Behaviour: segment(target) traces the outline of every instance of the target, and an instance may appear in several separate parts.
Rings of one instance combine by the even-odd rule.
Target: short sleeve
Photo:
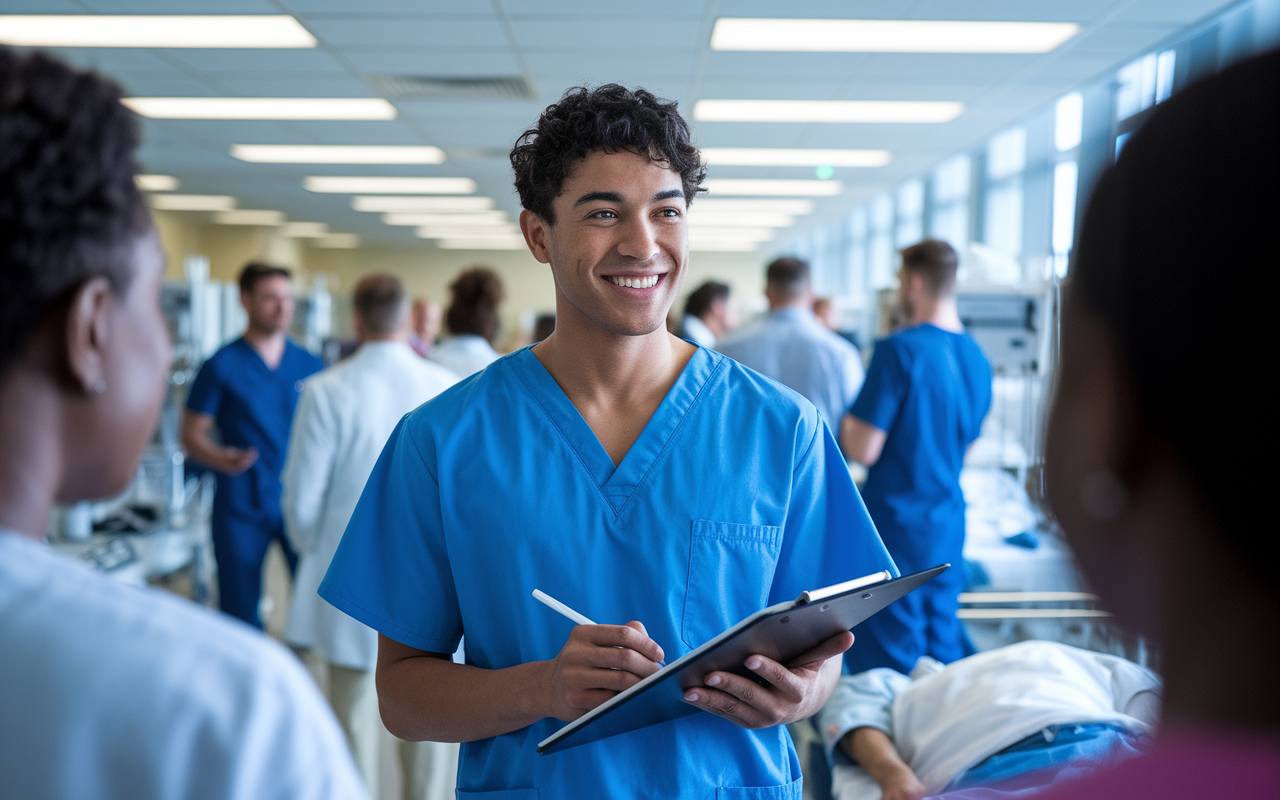
[[[908,390],[908,372],[903,360],[903,355],[891,338],[880,342],[876,347],[861,389],[850,411],[853,416],[883,431],[889,431],[898,415]]]
[[[898,570],[886,550],[854,485],[846,463],[827,425],[819,419],[818,428],[793,474],[792,489],[782,545],[769,599],[770,604],[793,600],[803,591],[820,588],[886,570],[897,576]]]
[[[198,371],[190,389],[187,399],[186,408],[191,411],[212,416],[217,413],[221,400],[222,387],[217,372],[215,362],[212,358],[204,362]]]
[[[412,413],[399,423],[374,467],[319,591],[320,596],[338,609],[392,639],[412,647],[432,652],[454,653],[462,635],[461,616],[444,536],[438,483],[434,469],[434,445],[428,435],[415,436]]]

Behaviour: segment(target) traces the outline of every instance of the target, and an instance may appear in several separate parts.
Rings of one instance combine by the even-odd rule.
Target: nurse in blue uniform
[[[585,712],[760,608],[814,588],[894,567],[872,526],[832,436],[810,403],[766,377],[666,333],[664,321],[688,268],[686,210],[706,171],[675,108],[645,92],[607,86],[569,92],[523,136],[511,156],[523,205],[522,226],[533,256],[550,265],[557,289],[557,328],[550,338],[499,360],[411,413],[394,432],[363,494],[320,592],[327,601],[380,631],[378,682],[383,721],[401,738],[463,741],[457,796],[503,798],[801,798],[799,764],[784,723],[807,717],[829,697],[852,636],[842,633],[786,667],[756,655],[746,661],[768,684],[715,672],[685,700],[706,711],[545,756],[536,755],[537,742]],[[602,624],[575,626],[529,596],[539,588]],[[465,631],[465,665],[448,661]]]
[[[292,283],[287,269],[249,263],[240,274],[241,299],[249,320],[244,336],[224,346],[203,364],[189,392],[181,437],[190,458],[217,471],[217,486],[212,513],[212,536],[217,567],[221,610],[261,629],[259,613],[263,561],[272,539],[280,542],[292,574],[298,560],[283,534],[280,479],[293,415],[304,379],[324,368],[320,359],[289,341],[286,335],[293,315]]]
[[[947,242],[927,240],[904,250],[900,281],[900,302],[907,318],[907,328],[878,342],[861,391],[843,422],[841,441],[846,456],[870,468],[862,496],[888,551],[907,574],[949,561],[954,567],[858,626],[859,646],[845,656],[851,673],[885,666],[908,674],[923,654],[948,664],[975,651],[956,615],[963,582],[962,555],[965,531],[965,504],[958,479],[966,450],[977,437],[991,402],[992,372],[978,345],[965,333],[956,308],[955,285],[958,257]]]

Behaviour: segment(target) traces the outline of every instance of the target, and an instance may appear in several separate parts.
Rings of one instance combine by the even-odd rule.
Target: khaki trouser
[[[378,745],[383,728],[380,718],[373,671],[356,670],[328,664],[330,702],[347,739],[356,765],[365,781],[368,793],[373,800],[378,799],[379,757]],[[451,743],[423,742],[407,742],[396,740],[402,773],[402,796],[404,800],[453,800],[458,762],[459,745]]]

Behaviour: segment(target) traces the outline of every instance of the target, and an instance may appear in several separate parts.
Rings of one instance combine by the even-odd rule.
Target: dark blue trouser
[[[928,655],[946,664],[977,652],[956,614],[958,607],[958,596],[964,584],[963,570],[959,564],[954,564],[951,568],[887,607],[853,629],[855,643],[845,655],[850,674],[881,667],[892,668],[904,674],[909,673],[921,656]]]
[[[284,536],[282,517],[241,517],[233,514],[221,513],[215,508],[212,520],[212,537],[218,576],[219,604],[222,611],[260,629],[263,627],[258,611],[262,588],[262,570],[268,547],[273,539],[280,541],[292,577],[296,568],[297,557]]]

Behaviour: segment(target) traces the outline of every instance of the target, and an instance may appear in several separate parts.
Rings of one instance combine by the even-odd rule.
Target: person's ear
[[[65,320],[65,358],[73,385],[85,394],[103,394],[107,389],[107,349],[110,345],[111,327],[107,316],[117,300],[108,279],[100,276],[85,281],[73,295]]]
[[[538,215],[526,209],[521,211],[520,218],[520,224],[521,230],[530,251],[537,261],[546,264],[550,262],[549,247],[549,231],[550,225]]]

